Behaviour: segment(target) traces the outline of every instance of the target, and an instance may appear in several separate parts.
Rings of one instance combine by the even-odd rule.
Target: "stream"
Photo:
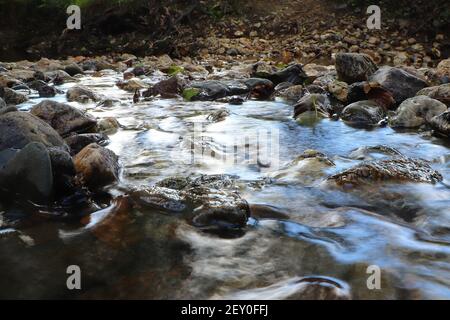
[[[167,177],[206,174],[226,174],[237,176],[241,195],[257,211],[241,233],[221,236],[202,231],[173,216],[147,210],[123,210],[111,218],[111,206],[93,213],[88,224],[77,221],[68,222],[44,217],[30,219],[20,224],[21,237],[27,241],[13,242],[1,256],[0,297],[18,298],[167,299],[287,299],[297,291],[299,278],[309,276],[327,277],[347,288],[353,299],[450,299],[450,144],[443,139],[418,132],[396,131],[386,126],[369,130],[350,127],[343,122],[329,119],[300,124],[293,119],[291,105],[278,98],[272,101],[247,100],[241,106],[218,102],[188,102],[181,99],[155,99],[132,104],[132,94],[117,88],[115,84],[123,74],[105,70],[100,78],[89,75],[79,77],[79,83],[114,101],[112,106],[98,106],[94,103],[68,103],[98,118],[116,117],[122,127],[111,135],[108,147],[118,155],[122,169],[120,182],[108,190],[116,198],[137,187],[152,185]],[[363,160],[350,155],[359,147],[384,145],[394,148],[406,156],[426,159],[444,176],[443,182],[432,185],[419,183],[381,184],[369,192],[324,187],[323,182],[328,176],[353,166]],[[324,167],[304,167],[294,160],[308,148],[327,154],[335,165]],[[82,274],[82,290],[66,290],[67,268],[70,264],[80,266]],[[367,286],[368,267],[374,265],[381,269],[381,289],[370,290]],[[230,112],[223,121],[214,122],[207,119],[209,113],[225,108]],[[36,96],[17,107],[26,111],[43,99]],[[375,150],[365,154],[365,159],[380,159],[388,156]],[[53,100],[67,103],[65,94],[58,94]],[[65,91],[76,83],[67,83],[57,88]],[[145,79],[149,84],[161,80],[156,76]],[[265,215],[259,208],[272,208],[272,214]],[[255,162],[255,151],[263,155]]]

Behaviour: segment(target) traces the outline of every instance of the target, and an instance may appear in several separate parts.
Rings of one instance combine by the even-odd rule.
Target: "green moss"
[[[191,101],[193,97],[197,96],[199,94],[200,90],[196,88],[186,88],[185,90],[184,88],[182,95],[185,100],[190,101]]]
[[[173,65],[168,68],[167,74],[171,75],[171,76],[184,72],[184,68],[180,66]]]

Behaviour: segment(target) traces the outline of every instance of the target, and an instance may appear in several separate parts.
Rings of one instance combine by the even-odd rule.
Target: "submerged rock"
[[[415,96],[417,92],[427,86],[426,82],[418,77],[399,68],[385,66],[381,68],[372,75],[369,80],[373,82],[378,82],[381,86],[389,91],[393,96],[396,102],[399,103],[403,102],[406,99]]]
[[[350,153],[349,158],[360,160],[373,160],[373,157],[370,156],[370,154],[375,153],[382,154],[390,156],[402,156],[402,154],[396,149],[386,145],[378,145],[374,146],[367,146],[361,147],[355,150]]]
[[[116,118],[112,117],[107,117],[100,119],[97,123],[97,130],[99,133],[110,134],[116,133],[119,128],[120,128],[120,124]]]
[[[364,100],[353,103],[349,105],[344,108],[341,114],[341,119],[347,123],[356,126],[363,126],[361,127],[370,126],[375,126],[385,117],[383,109],[379,107],[377,103],[369,100]]]
[[[61,147],[66,149],[67,147],[64,141],[56,131],[47,123],[35,116],[27,112],[15,111],[17,112],[9,112],[0,116],[0,150],[11,148],[21,149],[31,142],[40,142],[47,147]]]
[[[75,167],[80,183],[94,189],[113,183],[118,180],[119,174],[119,164],[117,155],[112,151],[96,144],[92,143],[81,150],[74,158]]]
[[[230,112],[226,109],[220,109],[211,113],[207,116],[207,120],[209,120],[213,122],[219,122],[225,120],[228,115],[229,117]]]
[[[33,107],[30,111],[30,113],[40,118],[53,127],[61,136],[65,136],[71,133],[83,133],[88,131],[95,127],[97,121],[87,114],[80,110],[69,105],[50,100],[44,100]]]
[[[343,81],[349,84],[360,81],[366,81],[378,68],[374,62],[371,57],[365,54],[353,53],[337,53],[336,56],[336,60],[335,65],[339,80]]]
[[[329,177],[329,181],[333,181],[338,185],[358,185],[376,182],[413,182],[436,183],[442,181],[443,177],[440,173],[431,168],[428,162],[424,160],[402,157],[398,157],[392,159],[364,162],[342,172]]]
[[[47,148],[42,143],[36,142],[30,142],[22,150],[12,149],[6,149],[0,152],[0,187],[3,192],[7,192],[14,195],[17,194],[22,198],[28,199],[40,203],[45,203],[51,200],[53,193],[53,177],[51,160]]]
[[[156,186],[132,192],[131,197],[137,205],[153,209],[179,213],[183,214],[184,218],[197,227],[227,227],[239,228],[244,227],[249,217],[250,211],[248,204],[239,194],[235,188],[234,181],[230,176],[224,175],[203,175],[196,178],[170,178],[159,182]]]
[[[427,96],[416,96],[403,101],[397,110],[396,114],[389,121],[390,125],[394,127],[400,127],[411,128],[418,127],[426,123],[430,122],[432,118],[446,111],[448,106],[437,100],[430,98]]]

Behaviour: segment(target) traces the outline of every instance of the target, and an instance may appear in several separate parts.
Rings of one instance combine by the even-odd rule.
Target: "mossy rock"
[[[200,89],[196,88],[186,88],[185,90],[184,88],[182,95],[185,100],[190,101],[196,96],[200,93]]]

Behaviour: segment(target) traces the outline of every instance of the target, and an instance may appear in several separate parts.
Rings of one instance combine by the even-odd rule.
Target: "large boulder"
[[[349,105],[344,108],[341,114],[341,119],[347,123],[356,126],[375,126],[383,119],[385,115],[383,110],[376,102],[368,100],[364,100],[353,103]]]
[[[30,142],[23,149],[19,150],[10,148],[0,151],[0,187],[3,191],[14,195],[18,194],[20,197],[40,203],[45,203],[51,200],[53,193],[53,177],[51,161],[48,150],[42,143],[36,142]]]
[[[335,65],[339,80],[343,81],[349,84],[360,81],[366,81],[378,68],[374,61],[371,58],[371,57],[365,54],[353,53],[337,53],[335,60]]]
[[[342,172],[329,177],[329,181],[333,181],[338,185],[357,185],[368,184],[376,182],[412,182],[435,183],[442,181],[443,177],[440,173],[431,168],[428,162],[424,160],[402,157],[398,157],[390,159],[370,161],[364,162]]]
[[[372,75],[369,80],[374,82],[378,82],[381,86],[390,92],[393,96],[398,105],[399,104],[408,98],[415,96],[417,92],[427,86],[426,82],[418,77],[399,68],[385,66],[381,68]]]
[[[85,185],[94,189],[102,187],[117,181],[119,176],[119,164],[117,155],[112,151],[96,144],[92,143],[81,150],[74,158],[75,167],[80,184]]]
[[[448,106],[437,100],[430,98],[427,96],[416,96],[403,101],[398,108],[395,115],[389,120],[390,126],[395,127],[414,128],[430,122],[432,118],[446,111]]]
[[[21,149],[31,142],[39,142],[43,144],[47,147],[60,147],[64,149],[68,149],[64,141],[56,131],[52,127],[42,120],[35,116],[27,112],[15,111],[17,112],[10,112],[0,115],[0,150],[11,148]]]
[[[73,132],[78,133],[83,133],[88,131],[95,127],[97,121],[87,114],[80,110],[69,105],[50,100],[44,100],[32,108],[30,112],[52,126],[61,136],[65,136]]]
[[[431,98],[438,100],[447,105],[447,107],[450,107],[450,83],[446,83],[448,84],[443,84],[438,86],[428,87],[423,89],[419,91],[416,95],[425,95]]]

